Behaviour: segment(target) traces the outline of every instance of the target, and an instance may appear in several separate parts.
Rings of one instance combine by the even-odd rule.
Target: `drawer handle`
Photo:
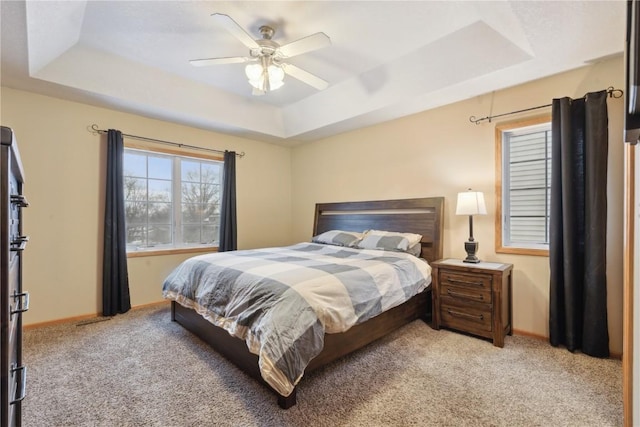
[[[11,195],[10,197],[11,203],[15,204],[21,207],[27,207],[30,205],[29,204],[25,196],[21,195]]]
[[[26,376],[27,378],[26,372],[27,370],[25,365],[18,367],[11,368],[11,372],[12,376],[19,371],[21,372],[21,378],[20,387],[19,391],[18,396],[15,400],[10,401],[10,405],[12,405],[22,401],[26,396]]]
[[[482,314],[478,315],[454,311],[449,309],[447,309],[448,314],[452,316],[457,317],[467,318],[475,320],[480,320],[480,321],[484,320],[484,316]]]
[[[471,281],[469,281],[457,279],[448,278],[448,282],[465,286],[471,285],[474,286],[483,287],[483,282]]]
[[[23,251],[26,247],[27,242],[29,241],[29,237],[27,236],[17,236],[11,243],[11,251]]]
[[[12,309],[10,313],[12,315],[19,313],[27,312],[29,308],[29,293],[27,292],[19,293],[15,292],[13,296],[14,300],[18,300],[18,304],[16,305],[16,309]]]
[[[461,293],[452,291],[449,289],[447,289],[447,293],[449,296],[469,299],[473,299],[482,301],[483,299],[483,295],[481,294],[473,294]]]

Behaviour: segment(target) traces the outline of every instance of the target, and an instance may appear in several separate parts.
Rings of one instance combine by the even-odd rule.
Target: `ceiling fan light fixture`
[[[279,66],[273,64],[268,67],[268,76],[272,89],[276,89],[274,86],[275,83],[281,83],[278,87],[282,86],[285,74],[283,69]]]
[[[245,68],[245,73],[253,90],[253,95],[263,95],[267,92],[278,89],[284,85],[284,75],[286,74],[318,90],[323,90],[330,86],[328,82],[284,60],[331,45],[330,39],[326,34],[319,32],[283,45],[272,40],[275,32],[274,28],[266,25],[259,27],[263,39],[256,40],[228,15],[217,13],[211,14],[216,22],[234,36],[249,49],[249,56],[222,57],[195,59],[188,61],[194,66],[200,66],[222,64],[249,63]]]
[[[263,71],[262,65],[257,63],[253,63],[255,64],[250,64],[245,67],[245,73],[249,81],[255,80],[259,80],[262,77]]]
[[[245,67],[245,73],[251,86],[261,91],[266,92],[276,90],[284,85],[284,70],[279,66],[272,63],[268,64],[254,63],[255,64],[250,64]],[[265,64],[266,66],[266,73],[265,70]]]

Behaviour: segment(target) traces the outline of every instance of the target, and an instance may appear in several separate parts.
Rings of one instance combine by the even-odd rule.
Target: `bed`
[[[430,281],[424,283],[419,292],[406,301],[378,313],[374,312],[368,320],[347,325],[344,331],[337,327],[335,333],[319,332],[311,320],[307,331],[305,310],[296,313],[288,326],[281,328],[283,340],[287,338],[289,328],[301,323],[305,334],[304,342],[319,341],[320,348],[312,352],[301,368],[300,377],[292,377],[285,388],[279,381],[278,371],[255,344],[255,340],[240,333],[236,334],[244,339],[231,335],[230,331],[243,330],[245,323],[239,322],[231,328],[212,313],[205,311],[186,290],[185,295],[178,295],[172,290],[175,282],[186,274],[178,270],[188,268],[181,265],[165,280],[164,291],[165,297],[171,299],[171,318],[199,337],[249,375],[264,384],[277,395],[279,406],[286,409],[296,404],[296,386],[303,373],[308,373],[366,345],[418,318],[430,322],[432,309]],[[326,203],[316,204],[313,232],[314,237],[333,230],[360,232],[373,229],[418,234],[423,237],[416,246],[421,257],[429,262],[442,258],[443,197],[427,198],[377,201]],[[220,265],[230,263],[235,265],[255,255],[282,258],[305,258],[307,252],[319,252],[341,258],[362,258],[370,266],[378,256],[403,264],[425,264],[415,256],[388,251],[371,251],[347,248],[332,248],[328,246],[302,243],[290,247],[221,253],[213,256],[218,261],[214,271],[219,280],[233,282],[233,278],[227,279],[226,272]],[[202,271],[214,268],[206,266],[193,270],[187,270],[190,281],[205,280]],[[205,266],[202,256],[183,262]],[[264,300],[264,295],[252,296],[239,304],[247,306],[247,301]],[[287,268],[266,263],[258,265],[257,270],[265,268]],[[255,309],[248,317],[263,316],[262,309]],[[227,299],[223,291],[216,291],[215,299]],[[340,302],[332,301],[330,305],[340,306]],[[281,309],[271,311],[279,313],[287,310]],[[320,323],[324,326],[327,321],[323,319]]]

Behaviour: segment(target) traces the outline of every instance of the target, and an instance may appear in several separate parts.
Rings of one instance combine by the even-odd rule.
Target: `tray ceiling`
[[[623,52],[626,1],[487,1],[479,2],[445,1],[328,1],[324,2],[162,1],[2,1],[1,6],[1,85],[121,110],[183,124],[288,145],[293,145],[404,116],[575,68]],[[281,44],[321,31],[331,37],[332,46],[291,58],[290,62],[328,81],[331,85],[321,92],[287,76],[283,87],[260,97],[253,96],[241,63],[194,68],[188,61],[194,58],[247,55],[247,49],[209,16],[214,13],[225,13],[258,39],[261,24],[276,28],[274,40]]]

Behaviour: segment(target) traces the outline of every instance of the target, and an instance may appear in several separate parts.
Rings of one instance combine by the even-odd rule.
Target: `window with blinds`
[[[496,240],[498,252],[538,254],[548,254],[551,174],[551,124],[549,119],[536,119],[535,123],[523,122],[510,126],[497,126],[496,139],[500,139],[500,152],[501,180],[499,197],[501,204],[499,215],[499,232]]]

